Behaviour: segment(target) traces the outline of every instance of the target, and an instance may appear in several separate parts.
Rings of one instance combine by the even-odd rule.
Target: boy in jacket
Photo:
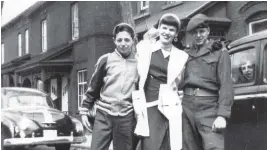
[[[135,33],[133,27],[125,23],[121,23],[116,26],[113,31],[114,41],[116,48],[114,52],[103,55],[98,60],[95,66],[95,70],[89,83],[87,91],[85,93],[86,99],[83,100],[82,105],[82,121],[85,126],[89,126],[89,124],[87,116],[88,112],[92,112],[93,106],[96,105],[96,114],[93,129],[91,146],[91,150],[108,150],[111,142],[113,139],[113,146],[114,150],[132,150],[134,145],[133,142],[134,138],[135,119],[132,102],[132,91],[135,90],[136,84],[138,78],[137,69],[137,61],[133,52]]]

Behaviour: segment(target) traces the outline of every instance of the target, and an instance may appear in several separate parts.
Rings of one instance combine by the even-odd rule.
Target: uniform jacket
[[[228,52],[225,48],[221,49],[214,49],[213,45],[214,41],[211,41],[205,45],[197,52],[196,46],[189,49],[185,50],[189,55],[189,58],[185,68],[184,79],[181,84],[181,88],[184,88],[188,86],[192,87],[201,88],[218,93],[218,105],[217,116],[222,116],[226,118],[230,118],[231,107],[233,103],[234,93],[231,76],[231,61]]]
[[[188,54],[180,50],[173,46],[170,55],[167,71],[168,75],[167,76],[167,84],[160,87],[159,91],[158,108],[163,115],[169,120],[169,124],[171,141],[171,145],[172,149],[181,149],[182,135],[182,126],[181,113],[182,115],[181,101],[178,94],[178,85],[181,79],[183,73],[184,67],[186,63],[188,58]],[[140,42],[137,46],[138,58],[138,63],[137,67],[138,73],[140,77],[139,82],[139,91],[133,93],[133,101],[134,107],[137,117],[137,123],[135,131],[135,134],[142,136],[149,136],[149,128],[147,114],[146,100],[144,90],[144,88],[150,65],[151,57],[152,52],[160,50],[160,46],[158,42],[152,44],[150,40],[145,40]]]

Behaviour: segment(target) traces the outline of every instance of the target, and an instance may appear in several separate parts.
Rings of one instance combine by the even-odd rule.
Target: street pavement
[[[85,134],[87,140],[86,141],[86,142],[79,144],[72,144],[72,150],[76,150],[85,149],[90,150],[92,135],[92,134],[88,132]],[[109,150],[113,150],[113,144],[111,143]]]
[[[28,150],[55,150],[55,148],[54,147],[50,147],[43,145],[42,146],[38,146],[31,148],[25,149]],[[70,147],[72,148],[69,150],[91,150],[88,148],[74,147]]]

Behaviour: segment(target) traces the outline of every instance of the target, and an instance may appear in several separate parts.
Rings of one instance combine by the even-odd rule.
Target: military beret
[[[202,14],[198,14],[196,15],[192,18],[191,19],[188,24],[187,27],[186,31],[190,32],[191,31],[197,28],[207,28],[208,26],[207,22],[208,18],[206,15]]]

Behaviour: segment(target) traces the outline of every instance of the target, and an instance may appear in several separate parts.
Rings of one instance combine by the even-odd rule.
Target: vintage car
[[[62,112],[56,109],[52,101],[48,95],[40,91],[35,89],[14,87],[1,88],[1,139],[2,149],[21,149],[26,147],[30,147],[38,145],[42,145],[55,146],[55,150],[66,150],[70,149],[71,144],[76,143],[80,143],[85,142],[86,139],[84,135],[83,126],[80,121],[74,118],[69,116]]]
[[[242,38],[232,42],[228,46],[231,59],[232,73],[232,79],[234,84],[235,92],[234,104],[233,104],[231,116],[227,128],[225,132],[225,150],[267,150],[267,32],[266,30]]]

